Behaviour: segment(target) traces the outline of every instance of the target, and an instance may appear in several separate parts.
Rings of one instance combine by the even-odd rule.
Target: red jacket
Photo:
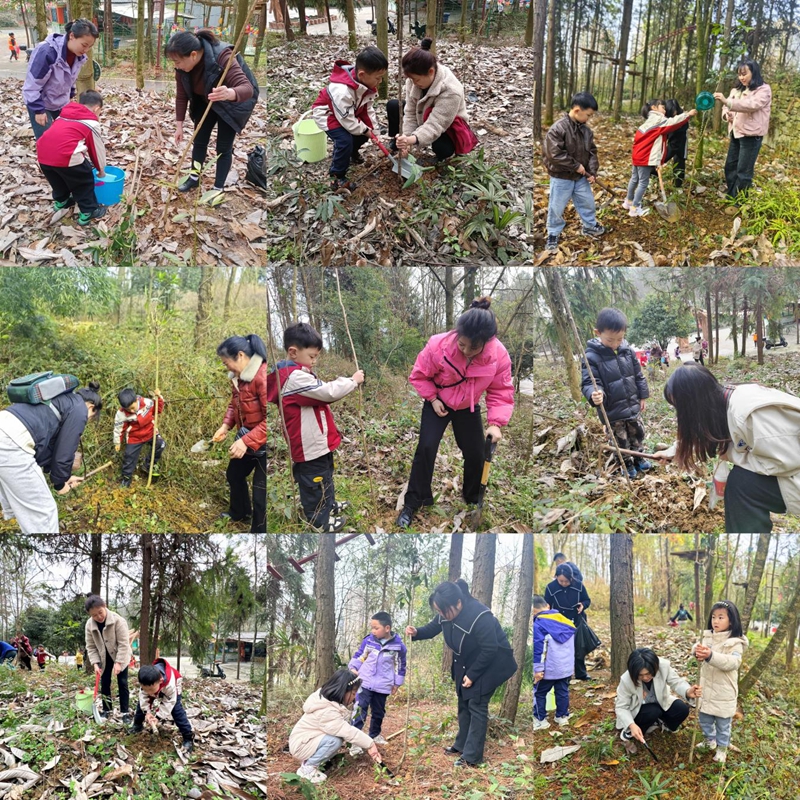
[[[688,112],[669,118],[652,110],[647,119],[637,130],[634,137],[632,156],[632,162],[634,166],[650,166],[659,167],[666,159],[666,142],[668,134],[688,123]]]
[[[96,115],[85,106],[76,102],[69,102],[62,110],[60,115],[44,133],[36,143],[37,157],[40,164],[56,167],[78,166],[84,162],[87,156],[98,171],[104,171],[106,164],[105,147],[100,134],[100,124]]]
[[[126,444],[141,444],[152,440],[154,433],[155,402],[151,399],[137,396],[138,408],[132,415],[125,408],[119,408],[115,416],[114,427],[114,439],[115,445]],[[158,415],[162,415],[164,408],[164,399],[158,397]]]
[[[334,451],[341,443],[341,436],[335,425],[329,404],[344,397],[356,389],[357,385],[351,378],[341,377],[325,384],[307,368],[287,359],[278,363],[275,371],[269,373],[267,391],[269,401],[278,405],[278,378],[280,382],[281,397],[292,460],[296,463],[310,461]]]
[[[324,131],[342,127],[354,135],[368,135],[368,130],[378,128],[372,107],[372,102],[377,93],[377,89],[371,89],[355,79],[355,68],[343,60],[336,60],[329,85],[319,93],[312,106],[312,115],[319,128]]]
[[[241,439],[249,448],[257,452],[265,446],[267,437],[266,418],[267,386],[267,365],[260,356],[254,354],[238,378],[229,373],[232,383],[232,397],[223,421],[229,428],[247,427],[250,431]]]

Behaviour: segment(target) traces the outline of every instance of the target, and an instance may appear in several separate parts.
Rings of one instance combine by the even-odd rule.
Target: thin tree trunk
[[[610,545],[610,585],[615,588],[610,594],[611,671],[611,675],[621,675],[626,671],[628,657],[636,647],[634,616],[633,570],[633,540],[630,534],[615,533],[609,535]]]
[[[476,534],[475,547],[473,559],[473,577],[471,591],[472,596],[488,607],[491,607],[493,592],[497,533]]]
[[[335,611],[334,576],[335,554],[335,536],[322,534],[318,536],[319,553],[315,563],[316,567],[315,594],[316,605],[315,614],[315,652],[314,673],[315,685],[318,689],[334,672],[335,633]]]
[[[744,634],[748,630],[752,613],[758,594],[770,544],[771,533],[763,533],[759,535],[756,553],[748,576],[746,593],[741,616],[742,627]]]
[[[448,582],[455,582],[461,575],[461,567],[463,552],[463,546],[464,534],[460,533],[450,535],[450,547],[448,565]],[[441,669],[444,681],[450,677],[453,655],[453,651],[446,645],[444,645]]]

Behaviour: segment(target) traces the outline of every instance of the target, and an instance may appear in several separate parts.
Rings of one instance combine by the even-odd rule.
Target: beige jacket
[[[407,136],[417,135],[419,146],[425,147],[431,144],[451,126],[458,115],[468,124],[468,118],[463,85],[448,67],[438,62],[433,82],[423,96],[422,90],[416,87],[410,79],[406,80],[405,93],[406,100],[404,109],[403,134]],[[424,118],[427,109],[431,110],[426,122]]]
[[[778,390],[754,384],[744,384],[736,387],[728,401],[727,420],[732,442],[726,454],[731,463],[758,474],[776,476],[788,513],[800,515],[800,398]]]
[[[323,698],[318,690],[307,698],[303,706],[303,715],[291,731],[289,739],[289,749],[292,756],[301,761],[305,761],[315,753],[323,737],[327,735],[341,738],[366,750],[374,744],[372,739],[362,731],[350,724],[351,711],[345,706]]]
[[[748,645],[747,637],[731,637],[729,631],[714,633],[710,630],[703,630],[701,644],[711,648],[712,654],[709,660],[701,663],[700,682],[703,691],[699,704],[699,712],[724,718],[732,718],[736,711],[738,692],[738,673],[744,651]],[[691,648],[694,656],[697,643]]]
[[[617,690],[615,703],[616,719],[616,729],[626,729],[634,720],[643,705],[644,693],[644,688],[640,683],[637,687],[633,682],[629,673],[625,672],[621,677]],[[663,710],[668,710],[676,698],[669,689],[671,689],[692,706],[695,702],[686,698],[686,692],[690,687],[690,683],[679,675],[672,667],[668,659],[659,657],[659,668],[653,679],[655,693],[657,701]]]
[[[733,132],[734,137],[738,139],[744,136],[767,136],[770,118],[772,97],[771,87],[767,84],[763,84],[754,90],[740,90],[732,89],[729,96],[723,105],[722,116],[728,123],[728,136]]]
[[[85,640],[89,661],[93,665],[98,664],[104,671],[106,649],[114,661],[123,669],[128,668],[132,654],[130,645],[128,624],[125,619],[107,608],[105,625],[102,634],[91,616],[87,621],[85,627]]]

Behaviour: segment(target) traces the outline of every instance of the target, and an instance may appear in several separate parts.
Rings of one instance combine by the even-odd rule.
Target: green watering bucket
[[[75,703],[79,711],[90,716],[93,712],[93,705],[94,699],[92,690],[84,690],[76,693],[75,698]]]
[[[697,95],[695,102],[696,109],[700,112],[707,111],[714,107],[715,101],[713,94],[707,91],[703,91]]]
[[[301,160],[310,163],[314,163],[325,159],[327,152],[327,136],[319,127],[313,119],[303,119],[304,114],[292,127],[296,153]]]

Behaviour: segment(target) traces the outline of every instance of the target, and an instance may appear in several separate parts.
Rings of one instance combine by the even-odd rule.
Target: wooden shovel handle
[[[109,461],[98,467],[88,473],[84,476],[84,480],[89,478],[101,471],[104,470],[113,464],[113,461]]]

